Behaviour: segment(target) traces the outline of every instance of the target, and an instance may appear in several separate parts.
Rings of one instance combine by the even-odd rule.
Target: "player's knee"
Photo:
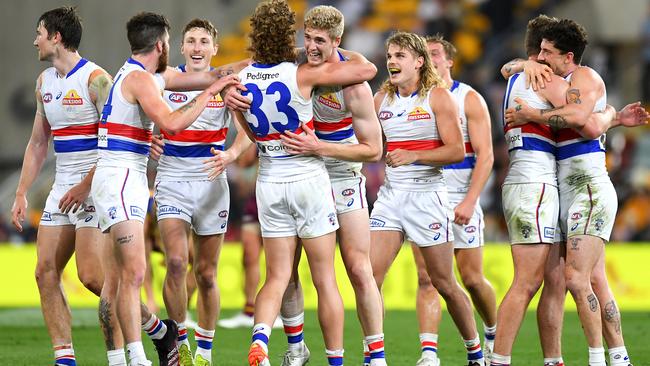
[[[37,283],[39,287],[54,284],[60,282],[60,273],[58,273],[54,267],[53,263],[43,262],[37,264],[35,271],[35,278]]]
[[[167,269],[167,276],[177,279],[181,279],[185,277],[187,272],[188,262],[187,258],[180,256],[169,256],[166,263]]]
[[[581,290],[590,285],[589,279],[585,278],[585,274],[569,266],[567,266],[565,270],[565,279],[566,287],[569,291],[573,292]]]
[[[348,275],[352,285],[355,289],[360,290],[366,290],[375,285],[373,277],[372,278],[370,267],[362,263],[350,265],[348,271]]]
[[[476,273],[472,273],[470,274],[465,274],[461,276],[461,279],[464,286],[467,290],[467,291],[471,293],[477,291],[483,284],[483,279],[481,275]]]
[[[83,285],[83,286],[96,295],[99,296],[102,290],[103,283],[103,279],[100,274],[95,271],[89,270],[78,270],[78,276],[79,280]]]
[[[123,285],[130,286],[139,288],[143,285],[146,269],[145,265],[139,266],[134,265],[122,269],[120,280],[120,287],[125,286]]]
[[[418,272],[418,291],[429,292],[434,292],[435,290],[431,281],[428,275],[428,274],[425,273],[425,275],[420,275]]]
[[[195,273],[196,280],[199,287],[203,289],[213,289],[216,285],[216,272],[215,268],[212,268],[208,266],[199,266],[198,270]]]

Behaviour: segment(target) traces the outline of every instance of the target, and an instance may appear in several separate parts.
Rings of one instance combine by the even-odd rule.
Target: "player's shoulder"
[[[572,81],[578,80],[582,80],[600,83],[604,83],[601,76],[595,70],[588,66],[581,65],[576,68],[573,72],[571,78]]]

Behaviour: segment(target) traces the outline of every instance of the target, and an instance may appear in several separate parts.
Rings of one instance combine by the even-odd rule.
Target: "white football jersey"
[[[325,171],[325,167],[322,159],[314,156],[294,155],[287,152],[281,142],[280,138],[281,134],[288,130],[296,133],[302,133],[301,123],[306,123],[313,129],[313,118],[312,101],[302,96],[297,86],[297,65],[289,62],[284,62],[279,64],[263,64],[255,63],[243,69],[239,74],[241,82],[249,90],[241,94],[250,97],[252,102],[250,109],[243,114],[255,138],[257,144],[259,157],[259,173],[258,180],[269,182],[289,182],[309,178]]]
[[[453,81],[450,91],[454,97],[459,107],[459,113],[464,144],[465,146],[465,157],[462,162],[445,166],[443,172],[447,189],[449,193],[467,193],[470,183],[472,173],[476,163],[475,155],[470,140],[468,129],[468,123],[465,111],[465,98],[468,92],[474,90],[471,86],[457,81]]]
[[[55,68],[51,67],[45,70],[42,75],[40,90],[43,102],[45,117],[50,125],[53,138],[53,144],[56,161],[56,170],[55,183],[62,184],[76,184],[86,175],[97,161],[97,132],[99,116],[96,106],[91,99],[88,88],[88,81],[91,74],[96,70],[101,68],[92,62],[82,58],[72,70],[65,76],[58,75]]]

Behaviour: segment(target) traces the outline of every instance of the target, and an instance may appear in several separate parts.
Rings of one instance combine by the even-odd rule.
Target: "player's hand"
[[[535,61],[529,60],[524,61],[524,73],[526,77],[526,88],[530,88],[532,86],[533,90],[537,91],[542,88],[545,88],[545,82],[551,82],[552,78],[553,70],[548,66]]]
[[[650,114],[642,107],[640,102],[636,102],[627,105],[617,113],[616,117],[620,125],[627,127],[634,127],[648,124],[648,119],[650,116]]]
[[[213,156],[203,161],[204,166],[205,164],[203,171],[208,172],[208,180],[214,180],[218,176],[225,171],[227,165],[235,160],[232,153],[229,152],[229,150],[224,151],[218,150],[212,147],[210,151],[213,155]]]
[[[80,182],[67,191],[60,200],[58,206],[61,212],[68,214],[72,209],[72,213],[76,213],[79,208],[82,207],[85,201],[88,197],[90,192],[90,185]]]
[[[248,89],[244,85],[238,84],[233,86],[229,86],[223,90],[221,94],[225,104],[230,110],[243,112],[249,110],[251,102],[251,99],[241,94],[242,91],[247,91]]]
[[[318,155],[320,150],[321,144],[320,140],[312,129],[303,123],[302,128],[305,133],[303,134],[297,134],[288,130],[284,132],[281,136],[282,143],[285,147],[287,152],[291,154]]]
[[[160,157],[163,153],[164,145],[163,137],[160,133],[159,135],[153,135],[149,154],[151,159],[158,161]]]
[[[22,232],[23,230],[22,223],[24,222],[28,205],[28,203],[25,195],[17,195],[14,202],[12,206],[12,224],[16,227],[17,231]]]
[[[475,208],[475,203],[470,202],[466,199],[458,204],[454,209],[454,223],[461,225],[465,225],[469,224],[470,220],[473,215]]]
[[[386,153],[386,163],[388,166],[393,168],[405,165],[409,165],[417,160],[417,156],[415,152],[409,150],[399,149]]]
[[[531,121],[529,120],[528,116],[530,112],[531,114],[533,109],[523,100],[519,98],[514,98],[515,108],[509,108],[505,111],[504,118],[508,126],[515,127],[523,125]]]
[[[220,78],[216,81],[207,89],[206,89],[210,94],[215,95],[221,92],[225,88],[232,85],[238,85],[240,81],[238,75],[232,74]]]

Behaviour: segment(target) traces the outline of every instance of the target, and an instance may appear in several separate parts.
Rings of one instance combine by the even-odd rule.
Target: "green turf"
[[[39,309],[0,309],[0,365],[47,365],[52,363],[52,354],[47,333]],[[385,326],[386,348],[389,365],[414,365],[419,356],[419,345],[415,313],[411,311],[387,311]],[[75,351],[79,365],[106,365],[106,357],[100,331],[97,323],[95,309],[74,309],[73,314],[73,332]],[[231,330],[217,329],[213,354],[215,365],[225,366],[232,365],[242,366],[246,364],[246,355],[250,338],[250,330]],[[624,331],[628,350],[636,366],[650,365],[650,358],[644,355],[643,346],[650,335],[650,312],[625,312],[623,316]],[[515,365],[541,365],[541,352],[539,346],[534,314],[529,312],[515,344],[513,359]],[[563,338],[564,357],[568,365],[587,365],[587,347],[575,312],[570,312],[566,314]],[[441,327],[439,343],[439,352],[443,365],[464,365],[465,354],[459,335],[451,322],[449,315],[445,313]],[[346,315],[345,336],[346,365],[361,365],[361,336],[356,314],[348,311]],[[315,311],[308,311],[306,315],[305,338],[312,352],[311,365],[326,365],[324,349]],[[272,364],[279,366],[286,342],[281,330],[275,330],[271,338],[270,352]],[[151,360],[156,358],[151,342],[145,339],[145,349]],[[230,316],[235,311],[224,311],[223,316]]]

